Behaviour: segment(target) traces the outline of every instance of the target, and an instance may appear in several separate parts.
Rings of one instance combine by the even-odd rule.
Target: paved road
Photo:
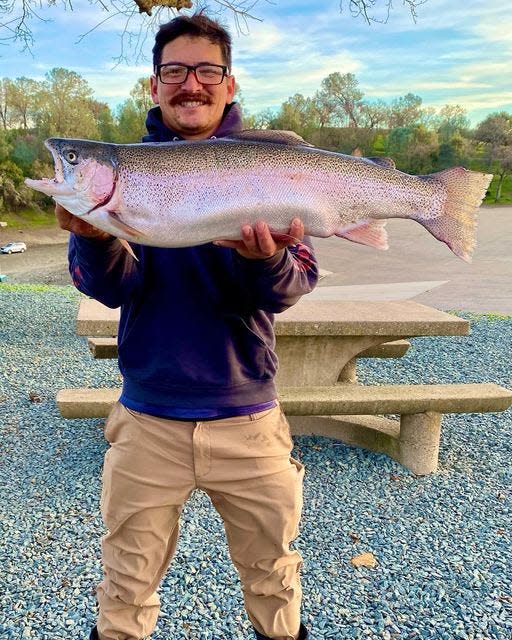
[[[492,312],[512,315],[512,207],[484,207],[479,212],[478,244],[471,265],[453,255],[446,245],[436,240],[422,227],[413,221],[391,219],[387,225],[390,249],[385,252],[335,238],[313,240],[321,268],[334,272],[321,280],[320,287],[351,286],[345,292],[352,297],[381,298],[388,293],[391,298],[404,297],[444,310],[451,309],[480,312]],[[361,285],[387,285],[379,291],[379,287],[365,287]],[[344,291],[339,289],[331,291],[335,294]],[[432,286],[430,290],[423,292],[421,290]],[[422,287],[420,283],[429,283]]]

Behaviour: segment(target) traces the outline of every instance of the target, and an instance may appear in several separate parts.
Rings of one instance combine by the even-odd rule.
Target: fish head
[[[26,179],[25,183],[32,188],[48,195],[74,215],[82,216],[107,203],[112,197],[116,186],[117,170],[117,157],[115,145],[87,140],[77,140],[61,138],[50,138],[45,141],[45,145],[53,155],[55,175],[53,179],[44,179],[38,180]]]

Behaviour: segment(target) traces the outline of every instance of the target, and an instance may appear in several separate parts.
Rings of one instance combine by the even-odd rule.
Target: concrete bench
[[[365,386],[345,384],[328,387],[290,387],[281,389],[279,395],[282,406],[290,421],[292,433],[323,435],[340,440],[348,444],[387,454],[419,476],[433,472],[437,469],[442,416],[447,413],[472,413],[505,411],[512,403],[512,391],[491,383],[475,384],[409,385],[398,384],[394,385]],[[95,389],[81,388],[60,390],[57,395],[57,403],[62,416],[66,418],[106,417],[119,397],[120,389],[105,388]],[[385,414],[400,415],[400,420],[385,418]]]
[[[357,358],[398,358],[404,356],[411,346],[408,340],[403,339],[385,343],[371,347],[358,355]],[[117,339],[112,337],[88,337],[88,346],[94,358],[100,359],[117,358]]]

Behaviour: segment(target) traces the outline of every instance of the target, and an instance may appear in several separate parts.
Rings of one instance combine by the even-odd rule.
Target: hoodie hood
[[[142,138],[142,142],[162,142],[183,140],[183,137],[167,127],[163,122],[161,109],[158,105],[149,110],[146,120],[146,127],[149,133]],[[229,103],[225,108],[222,120],[218,128],[210,138],[226,137],[235,133],[242,131],[242,117],[241,110],[238,103]]]

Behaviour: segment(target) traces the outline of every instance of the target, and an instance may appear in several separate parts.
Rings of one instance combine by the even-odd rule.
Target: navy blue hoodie
[[[71,234],[69,248],[70,271],[76,288],[112,308],[121,306],[118,342],[119,366],[124,379],[121,402],[131,409],[165,417],[208,418],[251,413],[250,408],[273,401],[276,397],[274,378],[278,364],[274,348],[273,314],[283,311],[315,287],[318,275],[317,265],[308,239],[265,260],[248,260],[232,249],[209,244],[184,248],[159,248],[132,244],[138,263],[129,255],[117,240],[99,241]],[[166,141],[180,138],[163,124],[159,106],[148,113],[146,141]],[[216,137],[229,135],[241,130],[241,118],[238,104],[228,105]]]

